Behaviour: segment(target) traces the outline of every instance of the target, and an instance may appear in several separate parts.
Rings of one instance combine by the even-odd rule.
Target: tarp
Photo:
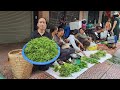
[[[78,72],[73,73],[71,76],[67,77],[61,77],[59,76],[59,72],[55,72],[53,69],[53,68],[50,67],[46,72],[48,73],[57,79],[75,79],[79,76],[90,68],[96,64],[92,64],[88,63],[88,67],[83,69]],[[110,54],[106,54],[106,56],[101,58],[100,58],[99,62],[101,63],[110,58],[112,58],[112,55]],[[93,54],[97,52],[97,50],[95,51],[84,51],[84,53],[88,56],[90,56],[90,54]],[[82,53],[79,53],[79,55],[83,56]]]

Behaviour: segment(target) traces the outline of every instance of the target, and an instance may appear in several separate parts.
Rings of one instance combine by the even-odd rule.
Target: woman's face
[[[64,34],[64,29],[60,31],[57,33],[62,37]]]
[[[56,34],[58,33],[58,28],[53,32]]]
[[[38,27],[41,31],[45,31],[47,26],[46,24],[46,20],[44,18],[40,18],[38,21],[37,25]]]
[[[80,33],[83,34],[84,34],[84,30],[82,29],[80,29]]]

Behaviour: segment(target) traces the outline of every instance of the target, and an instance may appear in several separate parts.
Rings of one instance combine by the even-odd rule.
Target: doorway
[[[93,24],[97,24],[99,19],[99,11],[89,11],[88,14],[88,21],[90,21],[90,19]]]
[[[33,18],[34,22],[34,31],[37,30],[37,26],[38,18],[38,11],[33,11],[33,16],[34,20]]]

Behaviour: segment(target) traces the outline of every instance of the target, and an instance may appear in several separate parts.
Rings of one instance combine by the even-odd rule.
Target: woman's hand
[[[86,55],[83,51],[80,51],[85,57]]]
[[[77,53],[81,52],[85,57],[86,55],[82,50],[78,50],[80,51],[77,51]]]
[[[114,33],[112,29],[110,32],[111,35],[114,35]]]
[[[79,47],[84,48],[83,44],[81,43],[79,43]]]
[[[69,40],[67,39],[64,40],[66,41],[64,42],[69,43]]]

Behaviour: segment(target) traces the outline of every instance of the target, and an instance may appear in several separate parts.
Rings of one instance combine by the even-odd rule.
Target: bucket
[[[28,62],[29,61],[24,60],[24,58],[22,56],[22,49],[17,49],[10,51],[8,54],[8,56],[10,64],[14,79],[28,79],[30,76],[32,72],[33,65]]]

